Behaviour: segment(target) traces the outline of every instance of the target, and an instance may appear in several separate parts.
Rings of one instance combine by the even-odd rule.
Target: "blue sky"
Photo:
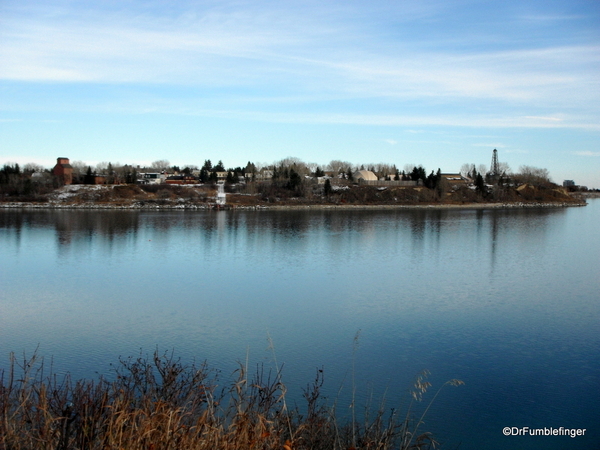
[[[490,164],[493,149],[498,148],[499,158],[515,171],[522,165],[548,168],[554,181],[571,180],[600,189],[600,2],[595,0],[519,1],[307,1],[54,1],[0,0],[0,162],[36,163],[51,167],[59,155],[93,165],[103,161],[144,165],[163,158],[176,165],[202,164],[205,159],[222,160],[228,168],[248,162],[270,163],[289,156],[324,165],[335,158],[357,163],[421,164],[429,171],[457,172],[463,163]]]

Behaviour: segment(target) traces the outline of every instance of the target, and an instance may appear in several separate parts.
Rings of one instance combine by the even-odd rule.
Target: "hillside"
[[[482,193],[468,186],[460,186],[443,192],[423,187],[404,187],[390,186],[382,187],[358,185],[333,186],[326,194],[322,186],[310,186],[299,193],[269,184],[228,187],[227,207],[251,208],[319,206],[337,207],[350,206],[452,206],[481,206],[486,205],[509,206],[532,206],[541,205],[556,206],[585,205],[585,200],[570,194],[564,189],[553,184],[541,185],[524,184],[518,187],[497,187]],[[213,185],[145,185],[71,185],[61,187],[49,193],[32,196],[5,196],[0,201],[1,206],[71,207],[104,208],[210,208],[214,206],[217,188]]]

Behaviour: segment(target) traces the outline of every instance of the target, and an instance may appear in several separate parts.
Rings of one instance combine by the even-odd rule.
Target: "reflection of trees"
[[[21,246],[22,231],[23,227],[28,223],[28,216],[20,211],[2,211],[0,214],[0,232],[11,240],[14,239],[14,244],[17,249]]]
[[[245,252],[243,258],[250,258],[268,248],[273,253],[302,252],[311,242],[313,250],[320,247],[329,251],[342,261],[348,257],[360,257],[360,252],[408,252],[419,259],[428,251],[436,252],[451,240],[470,246],[477,252],[490,252],[491,269],[495,266],[498,252],[505,242],[517,240],[525,247],[545,238],[544,233],[551,215],[563,213],[564,209],[524,209],[457,210],[443,209],[370,210],[222,211],[131,211],[97,210],[88,211],[72,210],[9,211],[0,214],[0,228],[13,237],[18,246],[22,228],[54,228],[60,253],[76,245],[78,251],[88,251],[94,241],[109,249],[127,242],[135,245],[141,239],[164,243],[163,249],[169,247],[169,237],[171,232],[184,233],[187,244],[181,251],[199,253],[218,252],[228,248],[235,252]],[[143,239],[138,235],[143,232]]]
[[[121,239],[128,235],[135,235],[139,227],[139,213],[132,211],[84,211],[62,210],[52,210],[45,217],[46,225],[54,227],[60,252],[72,245],[90,244],[94,238],[99,238],[105,243],[110,245],[117,240]]]
[[[489,248],[490,256],[490,271],[494,271],[499,253],[503,247],[503,243],[507,244],[511,241],[517,241],[520,249],[525,252],[528,247],[540,248],[540,241],[546,241],[546,233],[550,218],[557,214],[564,214],[565,208],[552,208],[534,209],[526,208],[524,209],[494,209],[483,211],[478,216],[478,227],[482,227],[486,232],[482,235],[489,240],[489,245],[482,247],[482,251]]]

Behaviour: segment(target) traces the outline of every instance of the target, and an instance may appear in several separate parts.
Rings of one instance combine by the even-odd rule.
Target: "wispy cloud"
[[[298,124],[339,124],[365,126],[442,126],[476,128],[504,128],[559,129],[564,128],[600,131],[600,123],[589,121],[571,121],[566,118],[559,122],[515,116],[452,115],[435,114],[425,115],[392,115],[370,114],[334,113],[313,113],[279,112],[275,113],[260,111],[234,110],[215,110],[211,109],[203,110],[195,109],[184,111],[171,111],[171,113],[179,114],[239,119],[261,122]]]
[[[116,13],[60,14],[51,21],[46,15],[17,15],[3,23],[0,78],[13,80],[109,83],[151,83],[213,87],[223,86],[270,87],[277,91],[300,94],[323,92],[342,98],[425,99],[429,101],[448,101],[480,99],[494,99],[510,103],[545,105],[572,105],[590,97],[600,101],[600,82],[598,78],[581,67],[599,64],[600,46],[577,46],[471,52],[456,50],[450,52],[425,47],[417,41],[381,44],[378,34],[364,35],[365,30],[347,17],[337,20],[320,20],[306,11],[272,11],[265,7],[232,11],[213,8],[167,18],[148,16],[122,17]],[[290,13],[300,14],[296,21]]]
[[[600,152],[584,151],[575,151],[577,152],[573,152],[573,154],[580,156],[592,157],[596,157],[600,156]]]

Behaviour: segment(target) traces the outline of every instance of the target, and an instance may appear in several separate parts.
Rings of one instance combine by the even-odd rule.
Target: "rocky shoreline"
[[[216,204],[210,203],[197,204],[191,203],[163,204],[156,204],[148,202],[136,202],[129,204],[94,203],[70,203],[50,202],[46,203],[24,202],[0,202],[0,209],[49,209],[102,210],[192,210],[253,210],[258,211],[265,210],[385,210],[408,209],[511,209],[534,208],[557,208],[579,206],[584,206],[588,204],[584,200],[576,202],[517,202],[446,204],[442,203],[422,204],[377,204],[365,205],[345,204],[275,205],[229,205],[224,208],[216,208]]]

